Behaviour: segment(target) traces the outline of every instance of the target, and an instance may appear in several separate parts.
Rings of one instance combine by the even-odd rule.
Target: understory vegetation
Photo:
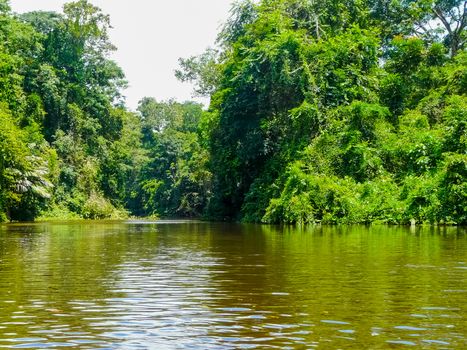
[[[465,1],[437,0],[397,1],[363,0],[283,0],[241,1],[233,4],[231,16],[218,35],[217,46],[200,55],[181,59],[176,77],[195,84],[195,94],[211,98],[207,111],[195,102],[160,101],[144,96],[136,112],[128,111],[121,93],[127,82],[121,69],[108,56],[115,49],[108,39],[110,19],[86,0],[68,3],[61,14],[49,12],[12,13],[6,0],[0,0],[0,221],[45,218],[119,218],[129,216],[193,217],[271,223],[411,223],[467,224],[467,53],[465,49],[467,18]]]

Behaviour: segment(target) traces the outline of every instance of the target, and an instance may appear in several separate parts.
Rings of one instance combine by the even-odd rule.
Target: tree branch
[[[451,37],[453,34],[452,30],[449,23],[446,18],[443,14],[441,10],[440,10],[436,7],[434,7],[433,10],[432,10],[436,17],[441,20],[441,21],[448,32]]]

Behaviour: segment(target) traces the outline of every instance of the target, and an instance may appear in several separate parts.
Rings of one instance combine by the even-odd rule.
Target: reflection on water
[[[454,349],[467,348],[467,233],[459,228],[347,227],[313,227],[304,229],[249,225],[174,222],[101,222],[0,225],[0,347],[19,348],[72,347],[86,349],[106,348],[139,349],[389,349],[393,348]]]

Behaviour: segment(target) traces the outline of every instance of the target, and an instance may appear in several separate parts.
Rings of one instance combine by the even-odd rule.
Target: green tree
[[[466,38],[467,14],[466,12],[467,8],[465,1],[459,0],[409,0],[383,1],[379,0],[374,3],[373,8],[373,15],[382,22],[381,27],[387,38],[391,39],[394,35],[414,35],[430,42],[443,42],[449,50],[452,58],[465,47]]]
[[[149,160],[142,170],[141,187],[141,201],[147,213],[168,216],[197,217],[202,215],[209,199],[211,175],[207,169],[208,153],[202,146],[197,132],[202,113],[201,106],[192,102],[180,103],[172,101],[164,102],[158,102],[153,98],[145,98],[140,101],[138,109],[141,115],[144,147],[148,150]]]

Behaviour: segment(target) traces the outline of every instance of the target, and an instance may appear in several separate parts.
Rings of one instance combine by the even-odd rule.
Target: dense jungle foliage
[[[195,83],[195,94],[212,97],[207,112],[194,102],[157,101],[147,96],[140,101],[137,113],[129,112],[120,93],[126,84],[123,72],[108,56],[114,48],[108,39],[109,17],[85,0],[66,4],[63,13],[35,12],[19,15],[12,13],[6,0],[0,0],[0,219],[23,220],[52,217],[100,218],[149,215],[191,217],[273,223],[401,223],[418,222],[467,224],[467,54],[465,49],[467,18],[465,0],[321,0],[244,0],[233,4],[231,16],[219,34],[217,47],[197,56],[181,59],[177,78]]]
[[[114,48],[108,39],[109,18],[89,2],[82,0],[65,5],[63,13],[35,12],[19,15],[12,14],[6,0],[0,0],[0,220],[31,220],[38,217],[77,218],[101,218],[151,214],[189,216],[200,215],[205,204],[210,175],[205,171],[208,154],[198,143],[197,128],[202,112],[201,105],[193,103],[159,102],[149,98],[141,100],[138,113],[131,113],[125,108],[121,93],[126,84],[122,70],[108,56]]]

